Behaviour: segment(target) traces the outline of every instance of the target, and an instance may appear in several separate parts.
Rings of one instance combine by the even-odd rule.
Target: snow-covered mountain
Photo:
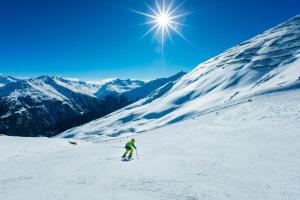
[[[101,81],[94,82],[90,81],[82,81],[78,79],[74,78],[68,78],[51,76],[51,77],[57,84],[69,89],[77,93],[85,94],[93,97],[97,97],[100,99],[104,99],[107,95],[116,96],[126,92],[140,87],[144,85],[146,83],[145,82],[138,80],[134,80],[128,79],[124,80],[120,79],[105,79]]]
[[[57,84],[67,88],[75,92],[84,94],[95,97],[94,93],[95,93],[105,84],[111,81],[112,81],[112,79],[108,79],[100,81],[93,81],[95,82],[89,81],[85,82],[80,80],[76,78],[69,78],[53,76],[48,76],[50,78],[54,80]],[[22,80],[13,77],[0,74],[0,87],[1,87],[9,83],[16,82],[20,80]],[[41,76],[37,78],[41,78],[40,79],[47,76]],[[28,80],[26,79],[21,79],[24,80]],[[33,79],[35,78],[30,78]]]
[[[54,77],[44,76],[39,77],[26,80],[21,80],[7,84],[0,88],[0,132],[11,135],[33,136],[40,135],[52,135],[55,131],[53,130],[57,128],[56,132],[62,129],[69,127],[73,124],[77,125],[75,118],[97,109],[102,104],[97,98],[79,92],[75,92],[75,89],[62,86],[61,81]]]
[[[255,37],[236,46],[213,58],[201,64],[189,73],[177,80],[174,85],[161,87],[155,92],[143,99],[122,109],[110,114],[105,117],[79,127],[68,130],[61,134],[60,137],[71,137],[83,139],[103,139],[104,136],[116,136],[142,132],[154,129],[181,121],[190,117],[213,111],[225,105],[229,106],[238,103],[242,103],[250,97],[264,93],[272,92],[280,90],[286,90],[299,87],[300,65],[300,15],[299,15]]]
[[[13,77],[9,76],[8,76],[1,74],[0,75],[0,87],[2,87],[7,84],[9,83],[18,81],[19,80]]]
[[[166,84],[171,84],[181,77],[187,73],[184,72],[180,72],[168,78],[160,78],[146,83],[142,86],[137,88],[121,94],[121,96],[125,98],[130,102],[134,102],[143,98],[144,98],[149,95],[156,90]]]
[[[116,79],[105,83],[96,93],[95,91],[95,96],[96,96],[101,99],[102,99],[106,96],[110,95],[111,96],[115,96],[129,91],[140,87],[144,85],[145,83],[144,81],[127,79],[126,80]]]
[[[146,85],[142,81],[132,80],[124,80],[116,79],[93,83],[84,82],[76,79],[48,76],[42,76],[25,80],[16,80],[4,86],[0,89],[0,133],[4,133],[10,135],[33,136],[42,135],[50,136],[61,132],[69,128],[80,125],[98,118],[110,113],[131,103],[143,97],[152,91],[157,87],[161,86],[167,82],[176,79],[181,73],[172,77],[164,79],[159,79],[151,82]],[[135,99],[128,101],[127,95],[119,96],[130,89],[136,89],[141,86],[144,86],[142,90],[134,91]],[[99,98],[94,94],[98,91],[103,92]]]
[[[69,89],[77,93],[80,93],[95,97],[95,95],[94,94],[107,82],[103,81],[101,82],[97,82],[91,83],[82,81],[78,79],[72,78],[54,77],[51,78],[57,83],[57,84]]]
[[[57,134],[65,129],[73,127],[103,116],[123,106],[128,105],[127,101],[123,103],[120,101],[118,105],[114,105],[115,102],[109,100],[97,98],[94,94],[102,87],[108,84],[112,87],[116,84],[116,88],[120,86],[119,81],[110,80],[97,83],[88,83],[74,79],[49,76],[40,76],[40,77],[23,80],[19,80],[7,77],[5,78],[11,82],[7,84],[0,88],[0,132],[10,135],[33,136],[42,135],[49,136]]]

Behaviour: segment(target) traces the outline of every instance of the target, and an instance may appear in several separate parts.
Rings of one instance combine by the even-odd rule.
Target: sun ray
[[[150,4],[145,3],[148,8],[157,16],[159,15],[159,13],[149,5]]]
[[[189,15],[189,13],[182,13],[182,14],[171,16],[170,15],[170,19],[174,19],[183,17],[184,16]]]
[[[139,25],[146,25],[153,24],[157,24],[157,20],[150,20],[152,21],[148,21],[141,24]]]
[[[174,0],[171,0],[169,4],[167,10],[166,8],[166,13],[170,13],[171,10],[174,2]]]
[[[170,24],[170,28],[182,38],[187,42],[192,45],[193,44],[189,41],[191,40],[189,40],[181,33],[174,27],[171,25]]]
[[[146,36],[159,26],[157,23],[155,26],[154,26],[150,29],[143,35],[142,35],[140,39],[144,38]]]
[[[161,6],[158,1],[159,0],[156,0],[156,6],[160,16],[161,15],[163,14],[161,7]]]
[[[173,44],[173,39],[171,34],[170,29],[166,29],[166,32],[168,37],[171,41]]]
[[[158,18],[157,17],[156,15],[153,15],[139,11],[133,10],[131,8],[130,12],[131,11],[138,14],[148,17],[154,19]]]
[[[182,8],[182,6],[185,2],[185,0],[183,1],[174,8],[175,9],[170,10],[169,14],[171,15],[175,13],[181,6]]]
[[[178,22],[172,21],[169,23],[172,24],[179,26],[185,27],[189,27],[189,25]]]

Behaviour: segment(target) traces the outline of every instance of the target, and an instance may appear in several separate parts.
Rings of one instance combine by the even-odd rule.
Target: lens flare
[[[165,1],[166,0],[157,0],[154,7],[152,7],[147,4],[146,5],[149,9],[149,13],[142,12],[133,10],[133,12],[140,14],[147,17],[149,19],[143,24],[146,25],[151,25],[150,29],[140,38],[143,38],[149,34],[153,32],[155,37],[160,37],[160,39],[162,47],[162,52],[163,50],[165,41],[167,37],[167,36],[172,39],[171,34],[173,32],[174,32],[182,38],[188,41],[186,38],[179,30],[182,26],[186,26],[184,25],[186,24],[180,23],[180,19],[185,16],[189,14],[187,13],[178,13],[179,10],[183,4],[183,2],[177,5],[174,5],[174,1],[170,1],[167,5]]]

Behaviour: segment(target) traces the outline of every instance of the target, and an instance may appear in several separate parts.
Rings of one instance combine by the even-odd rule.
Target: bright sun
[[[160,25],[161,26],[165,26],[165,27],[169,25],[171,20],[170,21],[170,17],[166,14],[163,14],[157,17],[157,21]]]
[[[174,1],[170,0],[168,4],[166,4],[165,0],[156,0],[155,6],[154,8],[150,6],[147,3],[146,5],[149,9],[150,13],[146,13],[138,11],[133,10],[133,12],[146,16],[148,19],[146,23],[143,24],[150,25],[151,25],[150,29],[142,36],[142,38],[148,35],[149,33],[154,32],[154,36],[160,36],[161,40],[162,50],[163,51],[164,44],[167,36],[171,38],[171,32],[174,32],[184,39],[187,40],[185,37],[179,30],[180,26],[181,27],[185,25],[179,22],[180,18],[188,14],[186,13],[181,13],[179,14],[177,13],[179,9],[182,5],[184,3],[181,3],[176,6],[174,6]]]

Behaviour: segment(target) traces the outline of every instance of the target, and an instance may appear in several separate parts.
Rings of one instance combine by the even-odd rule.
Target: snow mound
[[[68,130],[58,136],[61,137],[74,137],[74,138],[95,140],[102,139],[107,136],[112,137],[123,135],[128,135],[154,129],[178,122],[190,117],[204,113],[222,106],[229,105],[236,102],[241,102],[250,97],[258,94],[299,87],[300,66],[300,17],[297,16],[255,37],[236,46],[213,58],[197,66],[194,70],[182,77],[174,83],[162,87],[145,98],[137,102],[107,116],[91,122],[82,126]]]

